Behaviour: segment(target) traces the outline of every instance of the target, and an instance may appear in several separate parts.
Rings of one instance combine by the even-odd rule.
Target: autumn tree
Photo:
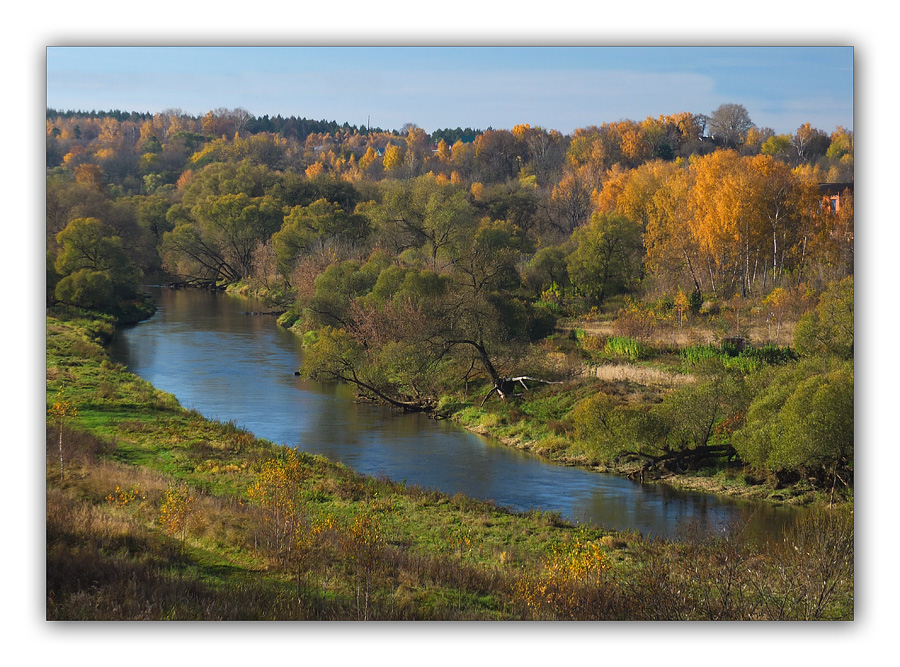
[[[619,123],[604,123],[600,127],[594,126],[577,129],[572,135],[566,154],[567,164],[571,169],[580,170],[590,184],[592,189],[599,186],[602,175],[625,159],[622,146],[621,130]]]
[[[410,125],[407,130],[405,138],[406,147],[403,157],[407,177],[413,177],[420,175],[425,169],[431,157],[431,152],[428,134],[421,128],[414,125]]]
[[[670,292],[682,286],[693,293],[700,294],[707,285],[703,256],[694,236],[694,216],[690,206],[689,194],[693,187],[694,171],[683,167],[673,168],[653,193],[651,204],[646,208],[647,220],[644,238],[646,250],[645,262],[647,271],[657,285]]]
[[[560,239],[568,236],[587,221],[591,213],[591,201],[592,187],[586,176],[586,167],[573,171],[568,171],[553,188],[549,197],[544,199],[542,207],[545,220],[551,228],[552,235]]]
[[[847,130],[839,125],[830,136],[830,143],[826,151],[826,156],[829,166],[826,178],[827,182],[849,182],[853,180],[854,148],[854,139],[853,132]]]
[[[524,157],[526,164],[531,167],[538,185],[545,188],[559,179],[565,161],[566,141],[560,132],[553,130],[548,130],[539,126],[533,127],[527,124],[521,124],[514,127],[512,132],[516,139],[524,145]]]
[[[804,123],[797,130],[792,139],[792,146],[798,163],[810,162],[814,162],[825,155],[830,145],[831,141],[829,135],[816,128],[812,127],[810,123]]]
[[[240,135],[244,130],[251,118],[250,114],[244,108],[239,108],[229,109],[221,107],[214,110],[210,110],[202,119],[202,131],[204,135],[213,137],[230,136],[234,136],[236,133]]]
[[[601,212],[618,212],[641,224],[642,229],[646,230],[655,212],[655,196],[682,168],[674,163],[655,160],[632,169],[609,172],[603,188],[594,199],[596,209]]]
[[[756,217],[756,225],[765,229],[771,241],[770,262],[772,284],[777,284],[785,265],[789,250],[797,243],[804,209],[809,203],[810,191],[804,189],[786,164],[768,156],[761,155],[746,159],[749,179],[746,197],[753,207],[747,214]]]
[[[475,154],[475,147],[473,142],[464,142],[461,138],[451,146],[451,157],[452,171],[457,174],[461,180],[468,180],[473,177]]]
[[[694,183],[689,196],[689,204],[694,216],[693,235],[704,257],[712,291],[718,295],[727,295],[739,288],[744,296],[748,292],[752,271],[757,264],[763,231],[752,211],[753,201],[748,197],[750,176],[738,153],[731,150],[721,150],[696,160],[691,167],[694,174]]]
[[[521,160],[520,155],[522,147],[514,134],[506,130],[489,130],[480,135],[475,139],[474,146],[475,151],[474,164],[478,180],[487,183],[504,181],[515,176],[519,171]]]
[[[304,516],[301,497],[304,481],[310,476],[305,454],[298,454],[295,450],[285,449],[277,456],[263,462],[259,467],[254,480],[247,489],[247,498],[265,512],[266,538],[267,545],[280,561],[288,561],[293,557],[297,544],[297,537],[302,528]]]
[[[65,396],[62,389],[57,394],[55,400],[48,410],[48,416],[56,423],[58,431],[58,444],[60,468],[60,479],[65,480],[65,473],[63,439],[63,433],[66,422],[76,417],[78,413],[77,407],[69,400]]]
[[[399,175],[403,164],[403,155],[402,150],[399,145],[394,145],[389,143],[385,149],[382,163],[386,174],[397,177]]]
[[[190,493],[186,486],[169,485],[167,489],[159,511],[158,520],[160,526],[167,535],[179,538],[181,545],[181,552],[184,552],[188,527],[195,509],[196,499]]]

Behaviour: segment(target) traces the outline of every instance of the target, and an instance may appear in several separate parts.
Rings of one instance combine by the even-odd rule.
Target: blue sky
[[[216,108],[243,108],[255,115],[291,115],[364,125],[370,116],[372,125],[396,130],[409,121],[429,131],[445,127],[510,128],[519,122],[567,132],[592,124],[682,112],[709,113],[722,103],[743,103],[756,125],[791,134],[805,121],[829,133],[838,125],[853,128],[853,80],[854,52],[852,47],[387,47],[83,47],[47,48],[47,106],[58,109],[159,111],[174,108],[198,115]]]

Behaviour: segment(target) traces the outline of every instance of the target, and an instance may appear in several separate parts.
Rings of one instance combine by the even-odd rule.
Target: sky
[[[242,108],[255,116],[294,116],[398,130],[410,122],[430,132],[441,128],[510,129],[521,122],[569,134],[575,129],[624,119],[639,120],[686,111],[709,114],[723,103],[743,104],[755,124],[785,135],[806,123],[829,133],[838,126],[853,129],[854,51],[852,46],[673,47],[479,46],[431,47],[314,47],[50,46],[47,50],[47,106],[59,110],[122,110],[154,113],[174,108],[196,116],[218,108]]]

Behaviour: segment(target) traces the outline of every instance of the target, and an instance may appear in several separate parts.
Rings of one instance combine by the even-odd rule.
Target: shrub
[[[56,287],[55,294],[57,300],[63,303],[92,310],[108,311],[114,308],[116,304],[113,282],[106,272],[84,268],[62,278]]]

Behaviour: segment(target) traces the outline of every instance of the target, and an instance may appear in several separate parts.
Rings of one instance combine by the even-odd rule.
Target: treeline
[[[847,325],[822,303],[852,308],[853,238],[853,134],[839,127],[829,135],[805,124],[790,136],[755,127],[741,105],[724,105],[709,115],[686,113],[581,128],[570,135],[527,125],[477,132],[470,142],[469,128],[431,134],[409,125],[402,133],[255,118],[243,110],[212,110],[201,119],[171,112],[138,119],[95,115],[48,115],[47,249],[48,301],[113,312],[139,311],[139,282],[148,278],[204,286],[244,285],[286,312],[281,321],[305,337],[305,375],[353,383],[362,394],[404,408],[446,414],[447,398],[479,385],[487,395],[511,396],[516,387],[563,381],[559,371],[542,366],[531,352],[550,341],[561,318],[612,317],[626,335],[646,344],[656,321],[713,327],[716,339],[748,336],[747,319],[764,318],[773,343],[808,312],[797,349],[803,355],[826,351],[852,364],[852,316],[848,338],[834,327]],[[746,423],[755,393],[722,393],[730,384],[718,381],[712,386],[713,420],[675,442],[653,426],[669,422],[649,413],[612,438],[636,428],[652,439],[650,460],[690,461],[671,452],[716,445],[724,457],[737,455],[729,437]],[[849,477],[853,459],[841,445],[837,461],[829,457],[830,480]],[[609,434],[595,435],[586,416],[582,438],[615,456],[629,454],[608,448]],[[761,454],[766,447],[754,445],[761,466],[783,465]],[[789,387],[813,379],[797,375]]]

